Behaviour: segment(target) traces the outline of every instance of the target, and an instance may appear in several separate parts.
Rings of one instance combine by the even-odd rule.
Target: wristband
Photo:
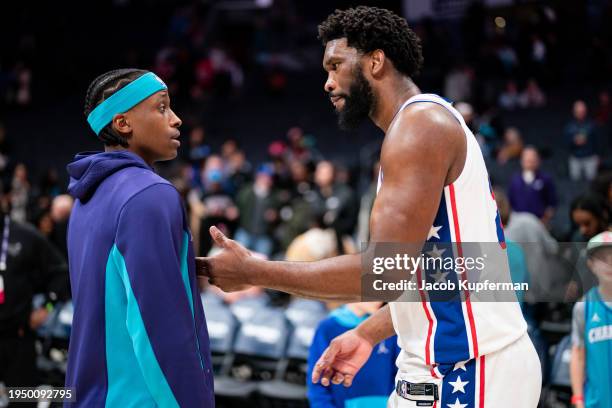
[[[581,395],[573,395],[571,398],[571,404],[575,404],[579,402],[584,402],[584,397]]]

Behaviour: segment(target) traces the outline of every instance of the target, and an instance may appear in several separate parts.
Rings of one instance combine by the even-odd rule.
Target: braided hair
[[[119,69],[107,72],[99,76],[92,81],[88,88],[85,100],[84,113],[86,117],[102,102],[119,90],[136,79],[148,72],[148,71],[137,69]],[[112,124],[110,123],[103,128],[97,136],[107,146],[116,146],[129,147],[128,140],[112,129]]]

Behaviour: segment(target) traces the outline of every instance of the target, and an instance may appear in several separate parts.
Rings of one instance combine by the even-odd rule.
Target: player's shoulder
[[[460,136],[464,133],[461,124],[448,108],[439,104],[426,102],[411,103],[398,113],[398,116],[388,129],[382,148],[382,158],[393,161],[402,160],[416,160],[420,158],[424,160],[431,159],[435,156],[442,155],[447,158],[454,157],[451,152],[457,152],[462,148],[465,138]]]
[[[122,210],[129,209],[136,209],[143,214],[155,214],[159,215],[166,213],[170,210],[177,210],[181,208],[181,200],[180,195],[176,188],[169,182],[161,177],[151,172],[147,172],[150,174],[141,174],[140,180],[137,180],[129,189],[129,194],[125,195],[125,200],[122,206]]]
[[[463,132],[461,124],[451,111],[446,106],[428,101],[410,103],[399,112],[396,119],[391,125],[387,132],[387,138],[391,141],[396,141],[396,139],[417,141],[421,139],[454,139],[458,133]]]
[[[435,100],[423,100],[410,103],[398,114],[397,124],[427,126],[435,126],[443,129],[447,128],[450,130],[461,130],[461,124],[452,111],[452,106]]]

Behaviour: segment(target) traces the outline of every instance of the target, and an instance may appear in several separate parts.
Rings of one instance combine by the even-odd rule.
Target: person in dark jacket
[[[76,199],[69,223],[68,248],[74,310],[74,317],[69,349],[66,386],[75,389],[76,401],[72,406],[85,407],[153,406],[166,407],[214,407],[213,383],[206,321],[195,278],[194,252],[181,198],[174,186],[153,171],[153,162],[174,159],[177,155],[180,120],[172,110],[166,85],[153,73],[140,70],[128,69],[108,72],[94,79],[87,93],[85,110],[90,126],[105,145],[105,152],[78,154],[68,168],[70,178],[69,193]]]
[[[45,322],[55,302],[67,299],[69,293],[68,276],[66,261],[56,249],[31,225],[10,220],[8,205],[10,201],[7,194],[1,194],[2,211],[0,213],[0,370],[0,381],[9,387],[33,387],[38,385],[37,380],[35,342],[35,330]],[[34,294],[44,294],[46,299],[42,308],[32,309]]]
[[[240,227],[236,232],[235,239],[249,249],[267,256],[271,255],[273,250],[272,231],[272,227],[278,218],[278,201],[276,197],[276,193],[273,188],[273,168],[269,165],[262,165],[258,169],[254,183],[242,189],[237,196],[237,203],[240,213]]]

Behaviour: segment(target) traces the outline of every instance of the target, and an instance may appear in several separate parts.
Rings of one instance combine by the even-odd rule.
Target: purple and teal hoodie
[[[129,152],[79,153],[68,167],[70,178],[69,193],[77,199],[69,221],[68,240],[69,263],[74,312],[65,386],[75,388],[76,402],[65,405],[73,407],[214,407],[213,379],[206,322],[196,282],[194,254],[183,205],[178,192],[169,182],[159,176],[138,156]]]

